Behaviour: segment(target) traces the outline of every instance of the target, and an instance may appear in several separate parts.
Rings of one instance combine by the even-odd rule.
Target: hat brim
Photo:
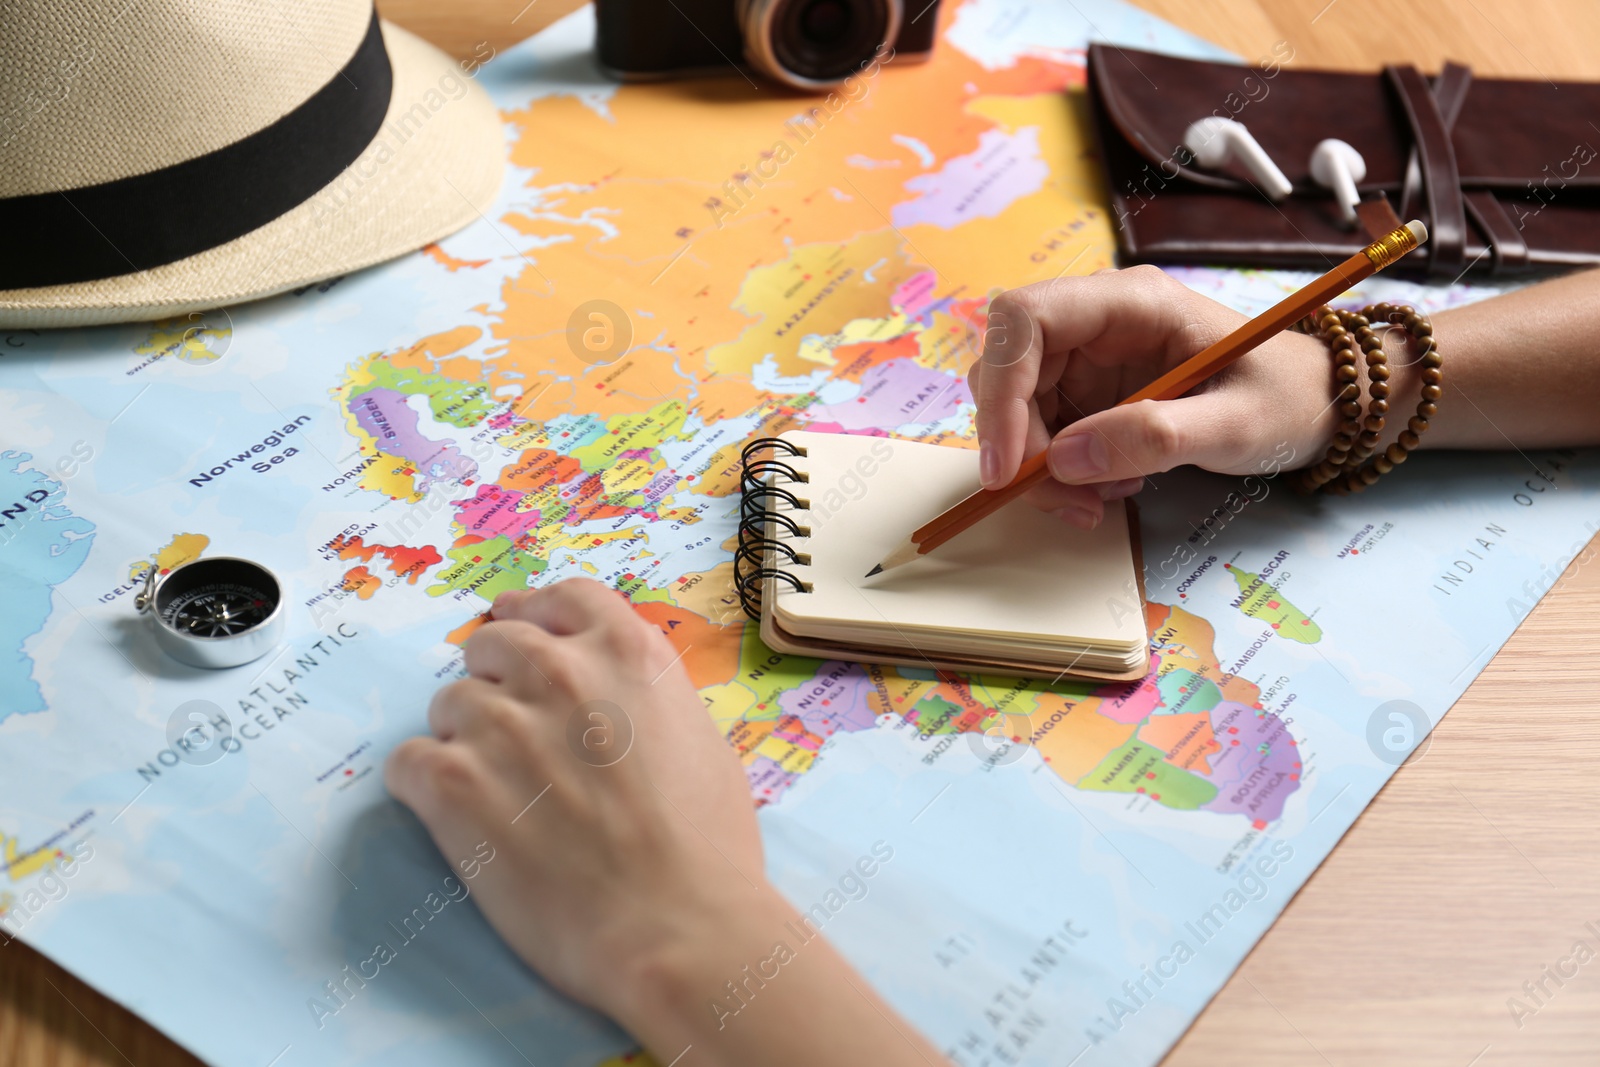
[[[381,27],[393,74],[392,101],[377,136],[347,169],[310,199],[259,228],[207,251],[153,269],[89,282],[0,291],[0,327],[61,327],[156,319],[262,298],[388,260],[448,235],[481,216],[494,202],[505,166],[504,134],[499,115],[486,94],[449,56],[386,20]]]

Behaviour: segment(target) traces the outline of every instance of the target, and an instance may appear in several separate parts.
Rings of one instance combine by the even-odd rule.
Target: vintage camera
[[[601,65],[622,80],[654,80],[716,72],[743,63],[793,88],[810,91],[829,89],[866,67],[884,45],[893,46],[895,63],[923,61],[930,56],[936,33],[939,1],[910,0],[915,10],[909,13],[901,0],[678,0],[666,5],[653,0],[596,0],[597,46]]]

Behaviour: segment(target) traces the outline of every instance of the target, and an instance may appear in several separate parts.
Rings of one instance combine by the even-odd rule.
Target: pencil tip
[[[872,570],[867,573],[866,577],[870,578],[880,573],[884,570],[882,564],[877,564]]]

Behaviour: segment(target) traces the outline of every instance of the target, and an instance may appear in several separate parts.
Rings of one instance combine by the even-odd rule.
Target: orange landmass
[[[771,401],[753,388],[746,378],[708,375],[697,384],[697,394],[691,404],[690,410],[708,424],[728,418],[739,417]]]
[[[1160,670],[1164,672],[1179,667],[1186,668],[1217,686],[1224,698],[1252,707],[1259,706],[1260,689],[1243,677],[1223,674],[1214,653],[1215,630],[1207,621],[1180,608],[1149,602],[1146,606],[1147,623],[1161,662]]]
[[[354,536],[347,539],[335,539],[333,546],[341,559],[360,559],[369,563],[375,555],[383,557],[388,563],[391,571],[407,579],[408,583],[414,585],[419,577],[430,567],[442,563],[442,558],[436,550],[429,545],[416,548],[406,546],[365,545],[361,536]],[[355,569],[367,574],[365,566]]]
[[[634,605],[636,612],[658,627],[683,654],[682,661],[696,687],[701,688],[724,683],[732,679],[738,669],[742,626],[720,626],[693,612],[661,602],[642,602]]]
[[[1081,104],[1064,91],[1082,72],[1045,59],[1026,59],[1003,71],[988,71],[953,48],[925,66],[889,65],[862,95],[801,140],[788,123],[800,109],[792,98],[749,98],[748,86],[727,77],[617,90],[604,117],[573,97],[543,97],[506,119],[526,131],[567,130],[557,142],[535,135],[515,140],[511,157],[518,166],[538,169],[539,184],[563,187],[561,217],[511,214],[500,221],[521,235],[570,238],[529,253],[537,262],[501,288],[504,309],[486,367],[492,391],[509,383],[536,400],[528,417],[541,420],[560,410],[637,411],[640,398],[716,385],[723,394],[693,401],[701,414],[753,409],[764,399],[747,388],[753,365],[770,355],[781,368],[804,374],[818,365],[797,357],[798,341],[856,318],[889,315],[891,288],[915,271],[936,270],[939,295],[980,301],[990,292],[1070,272],[1088,273],[1111,262],[1114,235],[1104,211],[1093,206],[1103,195],[1096,161],[1080,135]],[[968,219],[958,226],[916,224],[898,232],[889,224],[894,205],[910,198],[902,168],[861,169],[845,161],[864,144],[888,144],[894,134],[917,136],[937,158],[936,168],[976,150],[983,133],[1030,129],[1053,173],[1035,192],[1021,196],[994,217]],[[596,294],[616,302],[632,322],[635,341],[652,345],[608,366],[591,366],[569,350],[565,324],[578,305]],[[582,219],[593,210],[628,220],[603,239]],[[783,324],[830,280],[836,283],[792,328]],[[756,182],[746,178],[757,164],[776,175]],[[716,370],[741,388],[707,377]],[[562,277],[559,292],[544,279]]]
[[[475,269],[487,265],[491,260],[466,260],[455,257],[446,252],[436,243],[431,243],[423,247],[422,252],[429,257],[452,272],[462,269]]]
[[[470,619],[447,634],[445,640],[450,643],[459,646],[464,645],[471,634],[490,619],[486,612]]]
[[[1163,751],[1167,762],[1182,769],[1204,774],[1211,773],[1206,756],[1220,750],[1221,746],[1214,738],[1209,714],[1204,712],[1161,714],[1152,716],[1138,730],[1139,739]]]
[[[478,326],[464,325],[426,337],[387,357],[389,363],[398,368],[412,369],[425,373],[446,373],[437,361],[477,341],[484,333]],[[463,360],[456,361],[459,372],[463,372],[466,380],[474,380],[477,375],[475,361]]]
[[[916,357],[919,353],[919,341],[916,331],[888,340],[874,340],[839,346],[832,351],[837,365],[832,377],[836,379],[859,382],[868,371],[877,366],[899,359]]]
[[[1076,703],[1052,692],[1042,692],[1031,721],[1033,727],[1032,742],[1057,775],[1072,784],[1090,772],[1111,752],[1123,745],[1134,733],[1137,725],[1118,723],[1094,712],[1088,701]]]
[[[355,592],[361,600],[370,599],[382,586],[382,580],[371,574],[364,564],[351,569],[345,573],[342,583],[342,588],[347,592]]]

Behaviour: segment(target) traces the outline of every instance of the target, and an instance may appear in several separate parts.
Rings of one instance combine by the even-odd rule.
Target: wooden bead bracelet
[[[1333,310],[1324,304],[1296,325],[1296,330],[1317,336],[1330,346],[1334,357],[1340,421],[1323,460],[1300,472],[1294,486],[1301,492],[1325,491],[1342,495],[1361,491],[1401,463],[1413,451],[1435,415],[1442,390],[1442,359],[1433,340],[1431,321],[1411,307],[1386,303],[1372,304],[1358,312]],[[1388,360],[1382,348],[1382,329],[1391,326],[1403,329],[1412,341],[1422,365],[1422,395],[1415,413],[1395,442],[1371,461],[1387,419],[1390,392]],[[1358,348],[1364,354],[1370,399],[1362,415],[1360,376],[1355,359]]]

